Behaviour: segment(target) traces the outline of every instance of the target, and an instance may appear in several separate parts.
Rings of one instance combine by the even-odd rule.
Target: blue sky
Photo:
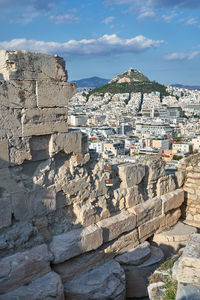
[[[0,0],[0,49],[23,49],[31,51],[62,55],[66,60],[66,66],[70,80],[85,78],[93,76],[97,76],[109,79],[131,67],[139,70],[151,79],[166,84],[177,83],[195,85],[200,85],[200,0],[68,0]]]

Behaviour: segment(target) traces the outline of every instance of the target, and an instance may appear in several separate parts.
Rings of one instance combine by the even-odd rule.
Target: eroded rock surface
[[[84,300],[91,299],[99,300],[103,299],[124,300],[125,298],[125,275],[123,270],[118,263],[114,261],[109,262],[104,264],[70,281],[64,284],[64,288],[66,299],[74,300],[79,298]]]

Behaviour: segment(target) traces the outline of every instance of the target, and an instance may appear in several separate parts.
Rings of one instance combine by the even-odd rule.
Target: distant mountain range
[[[196,90],[194,89],[199,90],[200,90],[200,85],[196,85],[192,86],[188,85],[175,84],[171,84],[171,86],[175,87],[188,89],[191,90]]]
[[[86,87],[96,88],[106,84],[109,82],[109,79],[106,79],[98,77],[94,76],[96,77],[87,78],[78,80],[75,80],[77,88]]]

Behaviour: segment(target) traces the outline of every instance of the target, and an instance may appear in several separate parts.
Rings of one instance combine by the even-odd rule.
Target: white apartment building
[[[89,149],[94,150],[98,153],[102,153],[104,150],[104,143],[102,142],[90,142],[89,147]]]
[[[85,114],[72,114],[70,117],[70,124],[73,126],[86,126],[88,118],[89,117]]]
[[[145,133],[149,133],[153,135],[165,135],[169,134],[173,132],[173,128],[168,124],[164,123],[147,123],[137,122],[136,125],[136,132],[144,134]]]

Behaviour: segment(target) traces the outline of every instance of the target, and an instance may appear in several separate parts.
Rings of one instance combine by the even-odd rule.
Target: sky
[[[19,50],[57,54],[64,57],[70,81],[96,76],[109,79],[131,68],[139,70],[150,79],[166,84],[175,84],[200,85],[200,0],[56,0],[0,0],[0,49]]]

